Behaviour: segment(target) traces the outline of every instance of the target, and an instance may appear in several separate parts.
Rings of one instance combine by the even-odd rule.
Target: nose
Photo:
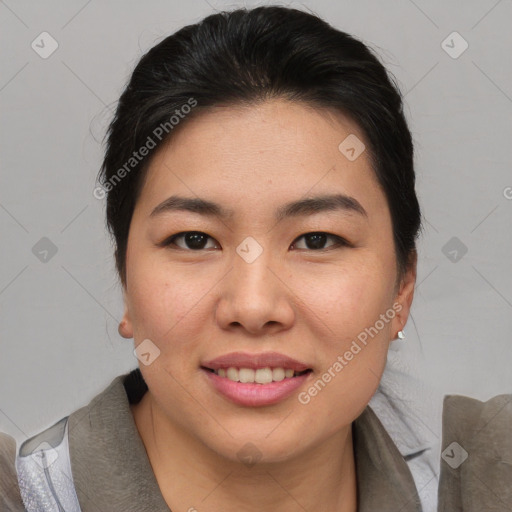
[[[216,319],[219,326],[226,330],[243,330],[252,335],[264,335],[273,334],[290,328],[293,324],[295,316],[294,301],[294,296],[292,291],[283,275],[283,266],[271,258],[265,250],[255,261],[249,263],[237,254],[234,255],[232,268],[219,284],[220,295],[216,310]]]

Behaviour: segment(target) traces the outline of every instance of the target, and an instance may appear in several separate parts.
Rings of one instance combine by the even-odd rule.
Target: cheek
[[[319,395],[314,400],[319,416],[325,410],[332,410],[332,403],[344,403],[346,406],[333,415],[341,422],[354,418],[361,412],[360,407],[368,402],[376,390],[386,362],[391,321],[394,312],[392,308],[394,277],[394,273],[390,272],[382,258],[368,255],[359,259],[360,263],[348,266],[345,270],[333,273],[322,281],[324,293],[320,293],[318,275],[315,287],[312,280],[304,289],[308,291],[308,299],[319,313],[325,326],[323,336],[318,340],[321,345],[319,352],[322,356],[320,380],[329,383],[324,386],[321,381],[311,392]],[[389,317],[385,317],[387,311]]]
[[[302,302],[322,321],[327,332],[325,334],[332,339],[334,337],[341,342],[351,340],[367,327],[374,324],[381,314],[385,312],[391,305],[393,286],[394,282],[388,270],[384,269],[382,260],[376,257],[372,258],[361,254],[354,257],[358,262],[351,263],[324,271],[304,273],[304,278],[295,283]]]
[[[390,291],[393,283],[383,276],[377,267],[365,267],[356,271],[334,273],[328,278],[308,281],[304,287],[305,301],[318,318],[314,320],[315,315],[309,314],[308,318],[315,322],[317,351],[319,368],[314,380],[298,399],[305,408],[309,424],[303,428],[323,430],[327,433],[335,433],[340,425],[347,425],[359,415],[376,391],[386,363],[391,320],[382,321],[380,315],[391,309],[392,295]]]
[[[129,291],[130,311],[133,324],[135,341],[139,342],[146,338],[150,339],[163,351],[170,349],[168,340],[172,340],[173,350],[179,350],[181,346],[193,347],[194,333],[205,320],[204,303],[201,299],[214,284],[212,275],[199,277],[192,272],[185,271],[160,264],[150,264],[134,265],[131,270]]]

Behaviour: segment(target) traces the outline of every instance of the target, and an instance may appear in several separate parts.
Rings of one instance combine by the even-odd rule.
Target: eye
[[[182,249],[188,250],[186,249],[197,251],[212,248],[207,246],[208,239],[213,240],[210,236],[202,232],[194,231],[189,231],[176,234],[166,239],[161,245],[164,246],[169,246],[174,245]],[[175,243],[179,240],[183,240],[185,246],[183,246],[178,243]]]
[[[339,236],[323,232],[312,232],[300,236],[292,245],[292,249],[309,250],[319,251],[346,246],[351,246],[348,242]],[[175,234],[163,241],[160,246],[174,246],[186,250],[198,251],[208,249],[217,248],[218,244],[208,245],[208,240],[214,241],[214,239],[205,233],[197,231],[189,231]],[[297,241],[303,239],[305,242],[305,247],[300,247]],[[325,247],[326,242],[330,239],[334,242]]]
[[[323,232],[311,232],[303,235],[296,239],[297,240],[304,239],[306,242],[306,247],[297,247],[298,244],[296,240],[292,246],[292,247],[300,249],[313,250],[325,250],[330,248],[334,248],[351,245],[345,240],[339,236]],[[334,240],[334,244],[332,244],[326,248],[325,244],[328,239]]]

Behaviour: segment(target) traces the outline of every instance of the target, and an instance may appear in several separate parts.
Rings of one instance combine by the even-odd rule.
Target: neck
[[[332,436],[320,445],[302,453],[294,459],[278,463],[257,464],[250,466],[221,457],[189,434],[171,423],[164,417],[151,399],[150,393],[146,393],[140,403],[131,406],[132,413],[163,497],[171,510],[197,511],[208,510],[221,510],[228,512],[241,510],[251,511],[285,512],[301,510],[322,510],[328,512],[355,512],[357,508],[357,488],[351,426]]]

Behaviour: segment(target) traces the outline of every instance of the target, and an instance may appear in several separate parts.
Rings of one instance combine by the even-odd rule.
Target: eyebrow
[[[310,215],[326,211],[342,211],[350,213],[356,213],[365,217],[369,217],[366,211],[363,207],[355,198],[342,194],[331,194],[302,199],[288,203],[280,207],[276,210],[275,217],[276,221],[280,221],[285,218]],[[211,201],[199,198],[190,198],[174,195],[165,200],[154,208],[149,217],[155,217],[164,213],[175,211],[187,211],[210,217],[217,216],[223,219],[229,219],[234,215],[234,211]]]

